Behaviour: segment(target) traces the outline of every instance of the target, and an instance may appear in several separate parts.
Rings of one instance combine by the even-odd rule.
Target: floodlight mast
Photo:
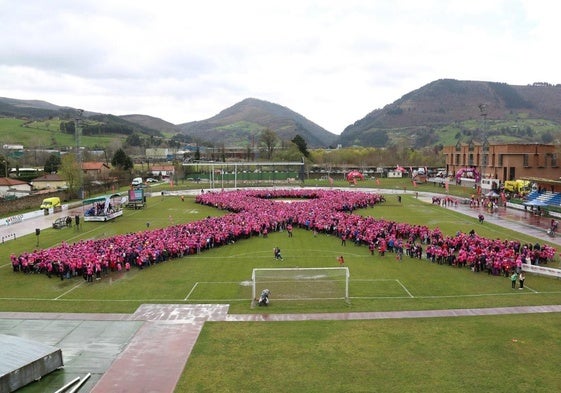
[[[81,145],[82,121],[82,117],[84,110],[82,109],[78,109],[78,115],[75,119],[75,128],[76,150],[76,158],[79,170],[79,174],[78,178],[79,186],[78,195],[79,199],[84,199],[83,175],[82,160],[81,148],[80,143]]]
[[[483,121],[482,130],[483,128],[482,137],[482,155],[480,159],[480,173],[481,177],[486,176],[486,169],[489,164],[488,160],[489,148],[489,144],[487,134],[487,115],[488,113],[487,108],[487,104],[483,103],[478,105],[480,111],[480,115]]]

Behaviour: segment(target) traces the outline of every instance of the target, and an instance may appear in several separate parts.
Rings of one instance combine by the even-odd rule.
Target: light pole
[[[83,109],[78,109],[78,115],[75,121],[75,128],[76,150],[76,157],[79,170],[79,175],[78,179],[79,185],[79,189],[78,194],[80,200],[84,198],[83,192],[84,194],[83,185],[83,176],[82,159],[80,143],[82,129],[81,128],[81,124]]]
[[[480,176],[484,177],[483,176],[487,166],[489,165],[488,160],[489,149],[489,145],[487,137],[487,120],[486,122],[488,112],[487,111],[487,104],[482,103],[478,106],[480,111],[480,115],[483,121],[483,130],[482,141],[483,139],[482,148],[482,155],[480,164],[481,170]]]

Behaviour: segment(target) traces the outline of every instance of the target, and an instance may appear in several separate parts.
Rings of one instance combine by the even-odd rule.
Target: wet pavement
[[[270,321],[341,320],[443,317],[527,313],[542,313],[561,312],[561,305],[472,309],[377,312],[293,314],[228,314],[228,306],[208,304],[194,305],[165,305],[149,304],[140,306],[134,314],[25,313],[13,312],[0,312],[0,333],[27,338],[61,348],[65,365],[63,370],[59,370],[20,390],[25,393],[32,392],[54,391],[76,378],[91,373],[91,377],[79,391],[84,392],[173,392],[189,356],[206,321],[236,322],[241,321],[265,322]],[[546,233],[551,219],[534,215],[532,212],[502,207],[491,213],[482,208],[471,208],[469,204],[457,203],[442,208],[456,211],[477,219],[478,214],[484,214],[485,221],[556,244],[561,244],[560,237],[550,238]],[[35,232],[35,228],[48,229],[57,217],[72,214],[80,214],[81,209],[70,212],[65,211],[12,225],[0,227],[0,238],[13,233],[18,237]],[[419,192],[418,198],[431,204],[433,194]],[[378,190],[385,195],[389,190]]]
[[[540,239],[557,245],[561,245],[561,236],[551,237],[546,233],[550,227],[552,218],[540,216],[529,210],[524,209],[500,206],[493,212],[482,206],[476,207],[472,207],[467,203],[462,203],[463,199],[455,198],[460,202],[457,204],[450,204],[441,208],[458,212],[471,217],[477,220],[479,214],[483,214],[484,218],[484,222],[492,223],[496,225]],[[419,199],[432,204],[432,196],[441,196],[443,195],[428,193],[419,193]],[[554,219],[561,221],[560,217]]]

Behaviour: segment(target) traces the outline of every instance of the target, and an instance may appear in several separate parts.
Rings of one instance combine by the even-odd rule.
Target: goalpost
[[[276,300],[319,300],[342,299],[348,302],[349,294],[349,278],[350,276],[348,267],[328,267],[324,268],[254,268],[252,274],[252,298],[254,301],[264,288],[271,290],[271,297]]]

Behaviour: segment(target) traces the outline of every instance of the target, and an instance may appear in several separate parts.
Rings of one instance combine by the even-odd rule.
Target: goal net
[[[259,295],[263,289],[269,289],[271,292],[271,298],[277,300],[316,300],[343,299],[347,301],[349,296],[349,272],[348,267],[328,267],[326,268],[254,268],[252,274],[252,295],[254,300]]]

